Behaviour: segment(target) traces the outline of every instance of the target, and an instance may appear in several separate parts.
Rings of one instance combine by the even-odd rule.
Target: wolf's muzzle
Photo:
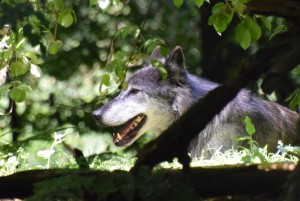
[[[92,115],[98,125],[104,127],[106,126],[105,123],[104,123],[102,118],[101,111],[99,111],[99,109],[95,111],[92,113]]]

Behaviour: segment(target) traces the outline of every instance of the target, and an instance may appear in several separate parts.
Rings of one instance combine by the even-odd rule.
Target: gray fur
[[[128,146],[146,132],[151,131],[155,136],[159,136],[172,123],[186,111],[197,101],[202,98],[211,90],[218,86],[219,84],[194,76],[186,71],[183,53],[180,47],[176,47],[165,60],[159,53],[159,46],[153,52],[149,59],[156,59],[162,62],[169,75],[166,80],[162,80],[158,69],[149,63],[143,68],[132,75],[128,80],[128,89],[121,92],[119,96],[93,113],[96,120],[100,125],[107,126],[117,126],[123,124],[133,117],[141,113],[147,114],[147,120],[145,124],[138,133],[135,139],[125,145]],[[227,105],[220,114],[216,115],[203,131],[194,139],[191,142],[189,151],[194,158],[199,157],[203,150],[217,149],[223,151],[239,145],[246,146],[241,142],[237,142],[236,139],[247,135],[245,128],[244,120],[246,116],[250,117],[256,129],[254,139],[262,146],[268,144],[269,151],[275,151],[279,139],[285,144],[297,143],[299,139],[299,114],[275,103],[269,102],[252,95],[249,90],[244,89],[239,92],[236,98]]]

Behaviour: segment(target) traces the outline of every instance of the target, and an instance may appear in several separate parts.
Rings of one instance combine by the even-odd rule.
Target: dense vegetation
[[[189,70],[195,74],[203,76],[217,82],[224,83],[234,77],[244,59],[269,43],[273,38],[285,33],[298,33],[299,27],[297,8],[291,12],[277,11],[282,1],[267,10],[257,5],[255,0],[212,1],[209,3],[203,0],[124,1],[118,0],[92,0],[88,1],[70,0],[31,0],[3,0],[0,4],[0,23],[1,31],[0,54],[0,176],[7,175],[23,170],[49,168],[83,168],[87,166],[92,169],[111,170],[119,169],[128,170],[134,165],[136,154],[151,137],[147,136],[128,149],[117,148],[113,145],[110,130],[99,128],[92,119],[91,112],[114,96],[122,87],[126,87],[125,78],[145,62],[150,52],[159,44],[162,48],[161,53],[165,54],[176,45],[180,45],[184,50]],[[293,60],[287,64],[286,68],[282,68],[280,59],[275,69],[247,86],[258,94],[299,111],[300,104],[300,71],[299,60]],[[252,149],[231,150],[224,154],[218,154],[210,161],[205,160],[194,162],[198,165],[226,164],[250,162],[298,161],[296,157],[286,153],[298,149],[279,144],[279,152],[275,154],[267,153],[265,148],[258,148],[251,138],[254,129],[249,119],[244,125],[249,131],[248,139]],[[105,200],[111,191],[116,188],[114,183],[105,187],[102,181],[97,181],[103,191],[92,190],[100,200]],[[125,185],[120,189],[128,197],[124,200],[133,200],[133,182],[131,177],[121,177],[129,180],[129,185]],[[182,186],[176,186],[184,189],[184,196],[177,200],[195,200],[195,195],[189,189]],[[78,181],[82,181],[82,186],[76,183],[74,189],[90,186],[93,180],[84,180],[81,175]],[[64,194],[61,199],[69,198],[76,200],[86,196],[79,193],[78,195]],[[33,196],[34,201],[54,193],[49,188],[47,193]],[[41,186],[43,193],[55,180],[51,180]],[[158,176],[148,183],[160,183],[163,178]],[[71,183],[74,178],[65,177],[61,183]],[[145,192],[149,186],[145,185],[138,190]],[[181,167],[176,160],[171,167]],[[277,58],[286,57],[280,51]],[[162,164],[161,167],[170,167],[171,164]],[[158,66],[163,77],[166,73]],[[291,52],[300,48],[289,48]],[[286,51],[287,56],[293,55]],[[165,189],[166,193],[171,189]]]

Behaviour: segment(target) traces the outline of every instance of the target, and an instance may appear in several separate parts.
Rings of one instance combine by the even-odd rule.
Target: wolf
[[[196,76],[189,73],[185,64],[185,58],[181,47],[177,46],[170,52],[168,57],[164,58],[160,53],[160,48],[158,45],[153,51],[148,61],[144,67],[134,73],[127,81],[128,87],[120,92],[118,96],[103,106],[93,112],[94,118],[99,125],[106,127],[113,127],[122,126],[120,132],[114,135],[113,140],[116,146],[129,146],[145,133],[149,131],[157,138],[164,131],[196,102],[220,84]],[[255,126],[256,131],[252,138],[261,146],[268,145],[268,150],[275,151],[279,140],[286,144],[291,144],[298,143],[300,127],[299,124],[299,114],[284,107],[278,104],[264,100],[254,95],[247,89],[242,89],[234,99],[207,125],[205,129],[200,132],[197,137],[191,140],[188,152],[192,158],[199,158],[205,150],[211,152],[213,150],[225,151],[234,147],[245,146],[245,142],[236,140],[241,137],[247,136],[244,120],[247,115]],[[160,62],[167,73],[167,78],[163,78],[157,66],[153,65],[151,61],[156,61]]]

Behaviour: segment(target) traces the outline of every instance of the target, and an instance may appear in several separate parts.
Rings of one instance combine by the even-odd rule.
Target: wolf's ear
[[[181,47],[180,46],[176,46],[172,51],[166,61],[167,63],[175,65],[180,68],[184,68],[185,66],[185,60],[183,52]]]
[[[160,46],[156,46],[154,50],[152,52],[150,56],[150,60],[154,59],[160,61],[161,61],[165,58],[160,54]]]
[[[185,80],[186,76],[185,65],[185,60],[183,52],[181,47],[180,46],[176,46],[171,52],[167,59],[166,58],[165,67],[168,73],[168,77],[172,80],[179,84],[183,84]]]

